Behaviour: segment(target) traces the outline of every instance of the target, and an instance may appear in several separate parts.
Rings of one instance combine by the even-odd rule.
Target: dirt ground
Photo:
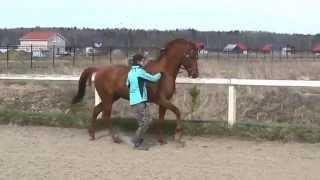
[[[149,151],[142,151],[134,150],[127,144],[113,144],[107,131],[98,132],[96,141],[89,141],[86,129],[76,129],[41,127],[24,127],[9,125],[0,125],[0,180],[36,180],[41,179],[64,180],[127,179],[185,179],[256,180],[279,179],[284,180],[319,179],[320,153],[320,144],[285,143],[275,142],[262,142],[241,140],[232,138],[208,137],[183,137],[187,145],[183,148],[171,141],[162,146],[155,144],[154,138],[146,139],[152,146]]]

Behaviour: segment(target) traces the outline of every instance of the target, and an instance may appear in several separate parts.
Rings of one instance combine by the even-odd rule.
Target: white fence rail
[[[176,83],[181,84],[192,84],[215,85],[223,85],[228,86],[228,125],[233,126],[236,122],[236,86],[262,86],[277,87],[281,86],[290,87],[320,87],[320,81],[291,80],[260,80],[254,79],[256,80],[250,79],[226,79],[204,78],[191,79],[189,78],[177,78]],[[79,81],[79,75],[50,75],[28,74],[21,75],[15,74],[0,74],[0,80],[40,80],[51,81],[49,80],[58,81]],[[100,99],[95,90],[95,104],[100,103]]]

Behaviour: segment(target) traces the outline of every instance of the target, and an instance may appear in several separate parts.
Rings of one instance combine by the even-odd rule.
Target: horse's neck
[[[170,59],[169,59],[165,56],[155,62],[154,65],[155,66],[159,67],[161,72],[163,72],[167,73],[167,75],[171,76],[173,79],[175,81],[179,71],[179,67],[180,65],[174,61],[170,61]]]
[[[174,66],[170,65],[167,65],[166,67],[166,71],[169,75],[173,77],[174,81],[175,81],[179,71],[179,65]]]

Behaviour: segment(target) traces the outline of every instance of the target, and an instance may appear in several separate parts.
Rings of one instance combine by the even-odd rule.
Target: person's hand
[[[164,78],[165,73],[164,75],[164,72],[160,72],[162,78],[163,76]]]

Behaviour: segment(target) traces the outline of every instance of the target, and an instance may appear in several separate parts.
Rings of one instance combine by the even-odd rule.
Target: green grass
[[[185,134],[195,136],[208,136],[212,135],[219,136],[229,136],[245,138],[251,140],[257,140],[284,141],[282,142],[295,141],[313,143],[320,142],[320,128],[304,127],[285,124],[264,124],[249,122],[240,122],[232,128],[229,128],[227,123],[222,121],[185,121],[183,124]],[[0,109],[0,124],[9,124],[41,126],[67,127],[80,128],[87,128],[89,125],[90,114],[88,113],[67,114],[63,113],[44,113],[24,112],[5,109]],[[125,119],[113,118],[113,125],[118,128],[124,131],[134,131],[137,127],[137,122],[133,119]],[[173,135],[175,126],[175,121],[165,121],[164,126],[164,133],[168,135]],[[108,126],[102,121],[98,121],[98,130],[104,129]],[[151,132],[156,133],[154,124],[151,129]]]
[[[0,124],[6,124],[29,125],[40,125],[60,127],[71,127],[82,128],[88,125],[87,119],[89,118],[86,114],[82,114],[74,115],[61,113],[47,112],[46,113],[42,112],[26,112],[10,110],[5,109],[1,109],[0,112]]]

